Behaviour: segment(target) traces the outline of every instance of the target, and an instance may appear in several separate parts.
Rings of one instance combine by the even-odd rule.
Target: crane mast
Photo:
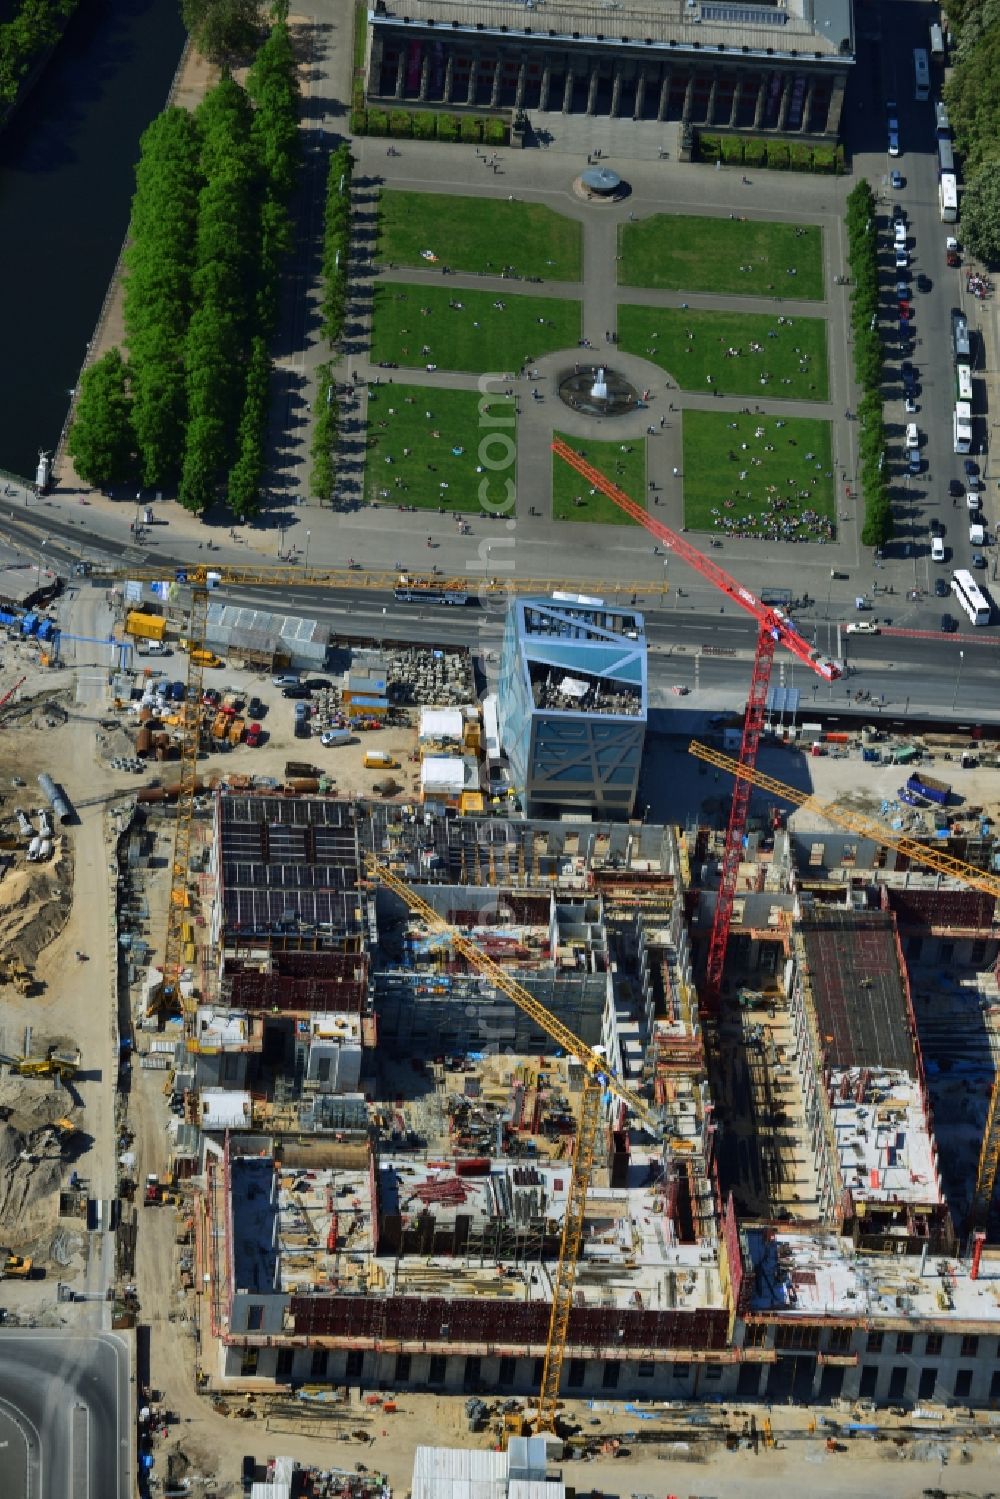
[[[650,515],[562,439],[553,440],[553,452],[577,471],[584,479],[683,560],[724,595],[757,620],[758,633],[740,750],[740,763],[753,770],[765,719],[767,693],[774,654],[779,643],[828,683],[842,675],[839,663],[819,651],[799,633],[785,611],[767,605],[684,537]],[[721,996],[726,954],[734,907],[750,797],[749,783],[737,780],[727,826],[718,893],[708,949],[702,995],[704,1009],[709,1015],[717,1011]]]

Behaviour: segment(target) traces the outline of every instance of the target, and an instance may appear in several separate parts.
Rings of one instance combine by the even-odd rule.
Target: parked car
[[[266,705],[256,696],[251,696],[246,706],[246,713],[247,717],[253,720],[258,720],[264,716],[266,712]]]
[[[899,170],[893,169],[890,174],[890,181],[892,189],[896,191],[902,190],[905,185],[905,180]]]
[[[295,720],[307,719],[311,717],[311,704],[303,701],[298,701],[295,705]]]
[[[932,289],[933,284],[930,277],[923,273],[919,273],[916,279],[918,290],[922,293],[929,293]]]
[[[981,509],[982,499],[978,491],[972,490],[966,491],[966,503],[968,511],[973,512],[977,512]]]
[[[958,622],[950,613],[944,612],[941,617],[941,630],[946,633],[951,633],[956,631],[958,627]]]
[[[303,685],[314,691],[328,689],[333,685],[330,679],[321,676],[303,679]]]
[[[967,457],[963,461],[963,466],[964,472],[970,480],[974,477],[978,478],[979,472],[979,467],[975,460]],[[970,483],[970,487],[977,487]]]
[[[934,591],[936,596],[941,597],[947,597],[950,591],[948,581],[942,577],[936,577],[934,584]]]
[[[262,742],[264,732],[262,726],[259,722],[251,722],[247,730],[245,738],[245,742],[248,747],[254,748],[259,747]]]
[[[893,158],[898,158],[900,154],[900,146],[898,129],[890,128],[888,132],[888,155]]]
[[[906,414],[916,414],[918,410],[918,407],[916,402],[912,396],[906,396],[904,403],[904,409]]]
[[[906,425],[905,434],[905,444],[908,449],[915,449],[919,447],[920,441],[919,432],[916,423],[910,423]]]
[[[853,634],[876,636],[880,634],[880,627],[874,621],[861,621],[848,624],[846,628],[846,634]]]
[[[209,688],[204,690],[202,697],[202,703],[206,706],[217,706],[221,701],[221,694],[217,689]]]
[[[909,265],[909,259],[907,249],[897,247],[895,254],[895,267],[897,271],[907,269]]]
[[[299,674],[295,673],[284,673],[276,675],[272,678],[272,684],[277,687],[281,688],[298,686],[300,682]]]
[[[907,300],[901,298],[898,303],[898,314],[901,319],[905,320],[909,320],[913,315],[911,303]]]
[[[311,738],[311,726],[308,718],[296,718],[294,728],[294,736],[297,738]]]
[[[979,552],[975,552],[972,556],[972,566],[976,569],[985,569],[987,566],[987,562],[983,553]]]
[[[945,532],[943,522],[937,518],[931,518],[929,525],[929,529],[932,536],[943,536]]]
[[[293,685],[285,686],[282,690],[282,696],[287,699],[310,699],[312,694],[309,688],[297,682]]]
[[[901,216],[896,216],[894,223],[894,241],[897,246],[905,247],[907,240],[907,229],[905,221]]]
[[[931,557],[934,562],[943,563],[945,560],[945,549],[943,541],[940,536],[934,535],[931,540]],[[937,580],[942,582],[945,580]]]
[[[965,491],[965,486],[961,480],[957,479],[953,479],[949,481],[948,491],[950,496],[955,497],[960,497]]]

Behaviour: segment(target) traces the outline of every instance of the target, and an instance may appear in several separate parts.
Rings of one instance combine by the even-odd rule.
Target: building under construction
[[[998,1000],[994,900],[823,838],[797,841],[785,833],[748,843],[734,914],[730,969],[718,1013],[703,1019],[695,987],[713,901],[711,848],[704,834],[650,826],[472,819],[397,805],[225,793],[216,800],[212,867],[201,888],[212,944],[191,1009],[181,1080],[189,1121],[201,1124],[199,1243],[216,1347],[202,1356],[211,1379],[253,1388],[304,1381],[525,1394],[538,1390],[579,1122],[585,1070],[463,952],[459,932],[590,1047],[662,1120],[663,1140],[654,1140],[609,1091],[605,1096],[563,1365],[563,1393],[685,1398],[706,1395],[988,1403],[1000,1397],[1000,1319],[985,1232],[968,1230],[992,1079],[989,1046]],[[444,921],[431,926],[370,866],[372,857]]]

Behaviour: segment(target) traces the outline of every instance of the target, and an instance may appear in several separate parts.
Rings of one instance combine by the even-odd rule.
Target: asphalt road
[[[125,1499],[131,1492],[131,1413],[128,1346],[114,1335],[75,1335],[63,1329],[58,1332],[30,1331],[0,1331],[0,1492],[4,1499]]]

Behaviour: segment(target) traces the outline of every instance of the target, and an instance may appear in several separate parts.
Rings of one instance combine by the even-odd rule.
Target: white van
[[[970,523],[969,530],[969,539],[971,545],[978,546],[985,545],[986,539],[985,526],[979,521]]]
[[[975,491],[969,490],[966,494],[967,509],[971,512],[979,512],[981,508],[981,497],[979,493]]]
[[[897,247],[905,247],[907,239],[907,230],[905,222],[897,218],[894,228],[894,242]]]
[[[917,426],[914,422],[906,425],[905,434],[905,444],[907,449],[915,449],[919,447],[919,434]]]
[[[40,857],[43,841],[40,837],[36,835],[32,839],[27,852],[27,861],[32,862],[36,862]]]
[[[931,557],[934,562],[944,563],[945,559],[945,549],[943,541],[940,536],[934,536],[931,540]]]

